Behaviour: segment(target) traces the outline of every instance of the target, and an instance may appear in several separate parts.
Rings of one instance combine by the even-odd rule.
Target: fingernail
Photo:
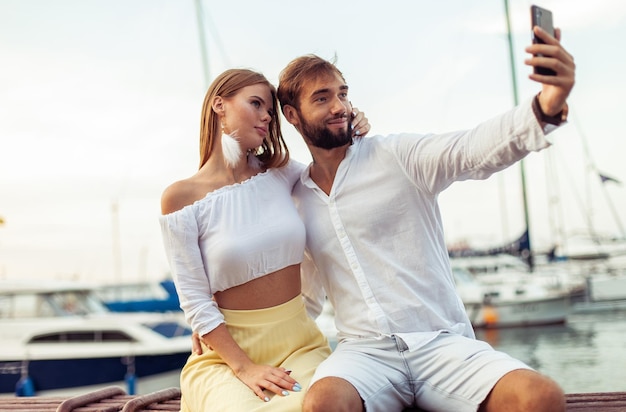
[[[285,373],[289,375],[292,373],[292,370],[286,370]]]
[[[285,390],[283,390],[282,393],[283,396],[288,396],[289,394],[289,392]]]
[[[265,397],[264,400],[265,402],[269,402],[270,400],[270,398],[269,397]]]
[[[358,130],[356,130],[355,133],[356,136],[359,136],[360,135],[360,131]]]
[[[352,117],[356,117],[356,112],[354,111],[351,112]]]
[[[301,384],[297,383],[293,386],[293,391],[298,392],[302,390]]]

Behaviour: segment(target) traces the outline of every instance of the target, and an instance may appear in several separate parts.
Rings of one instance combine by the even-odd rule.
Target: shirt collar
[[[310,170],[312,163],[309,163],[306,168],[305,167],[300,176],[300,180],[302,184],[306,187],[311,188],[316,188],[317,186],[310,176]],[[346,154],[344,158],[340,164],[339,170],[345,162],[349,162],[354,155],[358,146],[361,142],[362,138],[358,139],[355,139],[351,145],[347,149]]]

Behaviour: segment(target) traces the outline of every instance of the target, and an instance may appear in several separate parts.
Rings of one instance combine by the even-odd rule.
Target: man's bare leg
[[[335,377],[327,377],[316,382],[309,388],[304,400],[303,407],[303,412],[364,412],[363,402],[354,386],[344,379]]]
[[[494,387],[479,409],[481,412],[510,411],[560,412],[565,411],[565,397],[561,388],[552,380],[534,371],[521,369],[510,372],[501,378]]]

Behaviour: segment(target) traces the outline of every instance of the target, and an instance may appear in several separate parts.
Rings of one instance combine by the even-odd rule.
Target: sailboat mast
[[[534,270],[534,262],[530,238],[530,226],[528,202],[526,188],[526,181],[524,159],[519,162],[520,166],[521,185],[524,215],[528,248],[528,256],[523,256],[527,263],[531,272]],[[505,14],[507,26],[507,34],[509,54],[512,83],[513,92],[514,106],[519,105],[518,91],[516,75],[512,36],[509,8],[508,0],[504,0]]]
[[[199,42],[200,50],[202,61],[202,66],[204,78],[204,89],[208,88],[210,82],[210,78],[208,56],[207,48],[206,43],[206,36],[204,24],[204,15],[202,7],[202,0],[195,0],[195,6],[197,22],[198,30]]]

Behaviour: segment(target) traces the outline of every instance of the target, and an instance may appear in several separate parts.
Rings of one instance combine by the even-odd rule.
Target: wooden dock
[[[122,412],[179,411],[181,394],[179,388],[170,388],[144,395],[133,396],[128,394],[120,387],[112,386],[100,390],[69,398],[57,397],[0,397],[0,412]],[[626,392],[610,392],[606,393],[591,393],[567,394],[567,412],[577,412],[587,411],[594,412],[611,412],[626,411]]]
[[[112,386],[100,390],[69,398],[57,397],[0,397],[0,412],[117,412],[180,411],[180,388],[170,388],[144,395],[135,396],[129,395],[120,387]]]

